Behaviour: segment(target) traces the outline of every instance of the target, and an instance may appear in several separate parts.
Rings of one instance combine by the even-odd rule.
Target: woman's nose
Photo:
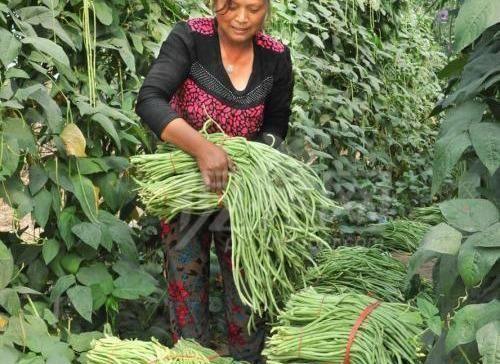
[[[246,23],[248,20],[248,15],[246,9],[242,8],[240,8],[237,13],[236,20],[241,23]]]

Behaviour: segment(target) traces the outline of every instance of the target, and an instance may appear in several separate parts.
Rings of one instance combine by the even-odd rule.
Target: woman
[[[210,115],[229,136],[244,136],[251,140],[261,140],[270,133],[273,140],[283,140],[287,133],[293,85],[291,62],[289,48],[261,31],[270,9],[270,0],[216,0],[213,5],[216,18],[198,18],[178,23],[162,46],[158,57],[154,62],[139,93],[136,109],[138,114],[162,140],[174,144],[191,155],[196,159],[205,183],[211,191],[220,192],[225,186],[232,166],[227,154],[222,148],[206,140],[198,131]],[[206,346],[209,340],[208,307],[209,250],[213,237],[224,280],[225,304],[231,355],[236,359],[258,362],[263,345],[264,333],[262,328],[249,334],[246,329],[249,316],[248,308],[243,306],[235,289],[231,271],[231,241],[227,215],[194,217],[182,213],[180,218],[165,228],[167,249],[166,269],[169,283],[170,309],[174,340],[180,337],[193,338]],[[218,131],[217,127],[211,127],[210,132]]]

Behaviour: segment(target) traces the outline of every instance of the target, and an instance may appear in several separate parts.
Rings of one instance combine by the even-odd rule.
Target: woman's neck
[[[219,30],[218,31],[219,39],[225,49],[230,52],[238,54],[249,50],[249,49],[253,47],[253,39],[249,39],[248,41],[244,42],[235,42],[231,41],[228,37],[226,37],[224,33]]]

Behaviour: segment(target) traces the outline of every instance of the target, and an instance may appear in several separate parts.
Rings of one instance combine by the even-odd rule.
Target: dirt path
[[[12,227],[12,209],[7,205],[0,199],[0,231],[3,232],[10,231]]]

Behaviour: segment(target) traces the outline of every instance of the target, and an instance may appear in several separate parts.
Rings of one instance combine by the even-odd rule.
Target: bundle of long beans
[[[432,206],[416,208],[411,212],[410,217],[412,220],[423,223],[428,224],[433,226],[445,221],[444,217],[439,206],[435,205]]]
[[[93,349],[86,353],[86,364],[150,364],[154,363],[161,364],[232,364],[238,362],[230,358],[225,358],[218,355],[215,351],[203,347],[194,341],[190,340],[181,340],[171,349],[162,345],[154,339],[149,342],[134,340],[121,340],[117,337],[109,336],[95,341]]]
[[[364,232],[371,235],[380,237],[382,239],[382,243],[378,243],[374,246],[387,250],[399,250],[411,253],[414,253],[417,249],[425,233],[430,229],[431,225],[421,222],[404,219],[399,219],[393,221],[369,226]]]
[[[332,215],[339,208],[329,197],[320,179],[309,166],[262,143],[248,141],[240,137],[229,137],[223,133],[206,134],[208,140],[224,148],[236,166],[236,171],[231,173],[224,193],[220,195],[207,191],[202,179],[196,160],[183,151],[170,146],[164,148],[165,152],[152,155],[140,155],[131,158],[140,190],[139,194],[148,212],[170,221],[181,211],[197,214],[212,212],[223,206],[228,209],[231,221],[233,274],[237,290],[243,302],[252,308],[253,312],[261,316],[266,312],[271,314],[278,311],[279,300],[287,298],[294,290],[294,282],[302,280],[306,270],[305,260],[314,263],[311,254],[311,244],[328,245],[325,239],[332,231]]]
[[[351,294],[332,295],[319,293],[312,288],[308,288],[292,296],[279,318],[279,324],[272,329],[272,335],[267,341],[266,348],[263,353],[268,359],[267,364],[292,363],[346,363],[346,355],[349,355],[348,364],[370,364],[417,363],[420,346],[419,336],[422,332],[422,320],[419,313],[409,305],[398,303],[378,303],[375,299],[365,295]],[[349,340],[353,327],[369,306],[373,310],[364,318],[351,344]]]
[[[387,301],[404,301],[403,293],[406,276],[406,269],[403,264],[380,249],[357,246],[344,246],[331,250],[321,251],[316,258],[317,266],[309,268],[306,277],[307,284],[312,286],[320,293],[342,293],[346,288],[353,293],[367,294],[375,298]]]

